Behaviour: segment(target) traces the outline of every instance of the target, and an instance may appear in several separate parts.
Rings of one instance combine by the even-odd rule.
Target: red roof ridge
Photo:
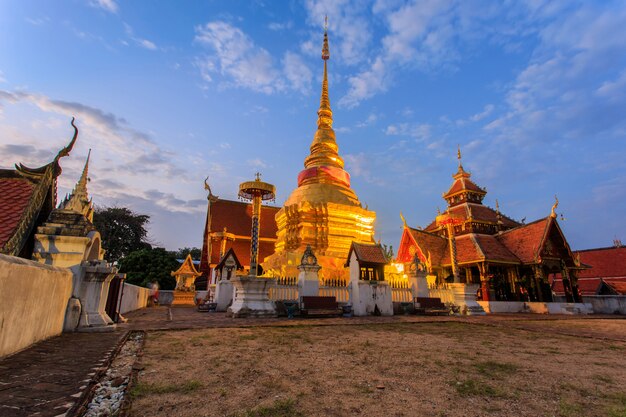
[[[612,250],[616,250],[621,249],[626,250],[626,246],[618,246],[620,247],[613,246],[609,246],[611,247],[591,248],[587,249],[583,249],[575,250],[574,252],[576,253],[594,251]]]
[[[473,233],[468,234],[468,235],[473,243],[477,250],[477,253],[478,251],[484,260],[486,257],[484,252],[480,246],[480,245],[478,242],[474,233]]]
[[[519,226],[504,231],[500,231],[498,235],[502,235],[519,230],[525,227],[533,225],[542,221],[544,221],[550,219],[550,216],[547,217],[538,219],[529,223],[521,224]]]

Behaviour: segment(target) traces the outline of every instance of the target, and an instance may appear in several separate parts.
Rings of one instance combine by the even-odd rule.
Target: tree
[[[176,254],[177,259],[185,259],[189,253],[190,254],[191,254],[192,259],[197,261],[200,260],[201,256],[201,249],[194,247],[192,248],[186,247],[184,248],[179,248]]]
[[[393,260],[394,256],[395,256],[394,253],[393,246],[391,245],[382,244],[383,252],[384,252],[386,257],[388,260],[389,261]]]
[[[100,233],[102,238],[102,246],[107,252],[105,256],[108,261],[117,261],[134,251],[151,247],[147,240],[147,233],[146,226],[150,218],[148,215],[138,214],[127,208],[123,207],[96,207],[94,213],[94,224],[96,228]]]
[[[175,279],[171,276],[171,272],[176,271],[180,266],[174,253],[161,248],[150,248],[132,252],[120,260],[119,264],[121,273],[127,273],[127,283],[145,287],[149,287],[150,283],[157,282],[162,290],[174,290],[176,283]]]

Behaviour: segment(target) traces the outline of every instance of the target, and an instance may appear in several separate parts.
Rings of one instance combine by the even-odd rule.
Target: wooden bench
[[[339,316],[343,314],[343,310],[339,307],[335,297],[331,296],[303,296],[301,299],[300,315],[310,317],[331,316]]]
[[[441,302],[441,298],[431,297],[415,297],[414,300],[416,314],[435,315],[450,315],[450,308]]]

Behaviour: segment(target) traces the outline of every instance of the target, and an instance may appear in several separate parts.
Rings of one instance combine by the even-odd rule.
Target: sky
[[[214,195],[235,200],[240,182],[253,179],[255,171],[277,187],[276,205],[282,205],[294,188],[315,132],[323,66],[321,51],[324,18],[327,14],[330,49],[329,86],[337,141],[354,189],[363,205],[377,212],[376,238],[397,248],[402,228],[401,211],[411,227],[426,226],[446,204],[441,196],[449,187],[457,167],[457,146],[461,147],[463,165],[476,183],[488,190],[484,203],[494,208],[497,198],[501,211],[513,219],[531,221],[548,215],[557,195],[559,221],[573,249],[611,246],[614,239],[626,239],[626,1],[529,0],[525,1],[455,0],[154,1],[126,0],[3,0],[0,4],[0,167],[9,168],[19,161],[31,167],[48,163],[72,136],[71,117],[75,116],[81,133],[72,154],[62,160],[63,173],[59,181],[59,200],[71,189],[80,175],[88,150],[92,148],[89,191],[96,206],[124,206],[151,216],[149,230],[152,243],[174,250],[181,247],[201,246],[207,203],[203,182],[208,175]]]

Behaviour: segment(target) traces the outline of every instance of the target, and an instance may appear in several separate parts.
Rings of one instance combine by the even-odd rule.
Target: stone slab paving
[[[70,333],[55,337],[39,343],[25,350],[0,360],[0,417],[42,416],[42,417],[63,415],[72,409],[88,389],[94,377],[105,369],[114,350],[125,335],[124,330],[111,333]]]

